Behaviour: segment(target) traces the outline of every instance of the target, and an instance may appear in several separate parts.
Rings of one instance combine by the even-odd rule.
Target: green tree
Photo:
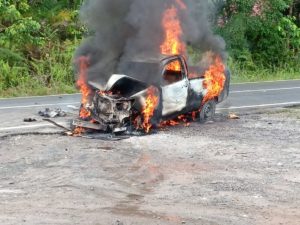
[[[78,21],[78,9],[81,1],[75,0],[71,1],[55,0],[0,0],[0,91],[12,91],[14,94],[19,89],[24,89],[23,93],[30,93],[31,90],[45,90],[41,93],[47,92],[47,88],[51,89],[60,90],[68,85],[73,86],[74,81],[71,61],[74,50],[78,44],[77,39],[81,38],[84,28]]]
[[[13,56],[17,54],[16,52],[24,53],[30,46],[35,45],[42,45],[43,41],[43,38],[41,34],[41,27],[40,23],[35,20],[27,14],[29,11],[30,7],[27,0],[11,1],[13,0],[0,0],[0,51],[3,53],[0,55],[0,59],[6,58],[9,56]],[[3,54],[4,51],[7,54]]]
[[[218,31],[223,35],[234,58],[244,62],[251,65],[259,65],[271,67],[291,65],[292,63],[295,67],[299,58],[300,42],[300,30],[296,23],[296,18],[287,14],[293,2],[292,0],[250,0],[246,1],[242,0],[227,0],[224,9],[221,14]]]

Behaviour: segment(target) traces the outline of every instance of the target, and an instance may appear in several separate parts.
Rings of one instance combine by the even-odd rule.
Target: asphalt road
[[[254,109],[256,110],[275,107],[280,107],[296,105],[300,105],[300,78],[299,80],[281,81],[267,82],[253,83],[233,84],[231,87],[231,93],[229,98],[218,106],[218,110],[223,111],[230,111],[237,112]],[[74,94],[72,95],[58,95],[54,96],[32,97],[5,99],[0,99],[0,132],[4,132],[22,129],[33,129],[53,126],[42,122],[28,125],[22,122],[25,117],[37,117],[37,112],[47,107],[50,108],[55,108],[59,107],[70,112],[72,111],[72,107],[78,107],[80,100],[80,94]],[[74,114],[77,111],[73,111]]]
[[[0,225],[161,225],[300,225],[300,219],[300,107],[281,110],[273,109],[257,114],[242,114],[239,120],[222,120],[218,122],[205,124],[193,123],[188,128],[184,126],[168,127],[150,135],[129,138],[118,142],[69,137],[58,134],[46,135],[30,135],[22,130],[26,135],[6,136],[0,135]],[[60,129],[52,128],[55,133]],[[20,133],[17,129],[14,133]]]
[[[300,81],[287,81],[243,84],[232,85],[231,96],[217,108],[225,115],[229,112],[236,112],[241,115],[239,120],[230,120],[220,115],[220,122],[206,124],[192,123],[188,129],[184,126],[163,129],[150,135],[134,137],[116,142],[67,137],[57,133],[60,129],[42,121],[37,112],[42,109],[59,107],[68,112],[68,116],[54,119],[61,124],[65,124],[77,114],[81,95],[70,95],[4,99],[0,100],[0,224],[11,225],[19,224],[26,225],[54,224],[61,225],[73,224],[152,225],[214,225],[218,224],[227,225],[276,225],[280,224],[299,225],[300,221],[300,153],[300,106],[282,110],[268,108],[300,105]],[[36,118],[38,122],[24,123],[23,118]]]

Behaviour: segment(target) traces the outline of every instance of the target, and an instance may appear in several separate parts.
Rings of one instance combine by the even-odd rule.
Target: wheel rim
[[[209,101],[205,103],[202,107],[199,114],[201,124],[202,123],[203,123],[210,120],[213,120],[215,115],[216,103],[213,101]]]
[[[209,104],[207,104],[204,109],[204,118],[206,119],[211,117],[212,115],[212,106]]]

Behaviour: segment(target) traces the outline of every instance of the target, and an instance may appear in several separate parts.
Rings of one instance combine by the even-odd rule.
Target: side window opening
[[[163,75],[164,83],[167,85],[169,85],[177,82],[183,80],[183,74],[184,74],[182,66],[180,61],[178,59],[173,61],[166,65]]]

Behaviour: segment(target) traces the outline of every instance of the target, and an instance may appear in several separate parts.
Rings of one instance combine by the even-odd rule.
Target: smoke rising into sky
[[[166,10],[172,6],[178,9],[178,16],[180,20],[183,32],[182,39],[186,44],[194,46],[202,52],[211,51],[219,54],[225,57],[225,44],[222,38],[213,34],[208,17],[210,13],[209,0],[87,0],[81,8],[81,17],[92,35],[84,40],[80,47],[76,51],[75,57],[86,56],[89,58],[88,80],[93,81],[97,81],[104,84],[112,74],[122,72],[122,66],[123,62],[128,61],[132,58],[151,56],[155,56],[160,54],[160,47],[165,37],[165,33],[163,29],[162,22],[163,15]],[[182,1],[187,7],[183,9]]]

